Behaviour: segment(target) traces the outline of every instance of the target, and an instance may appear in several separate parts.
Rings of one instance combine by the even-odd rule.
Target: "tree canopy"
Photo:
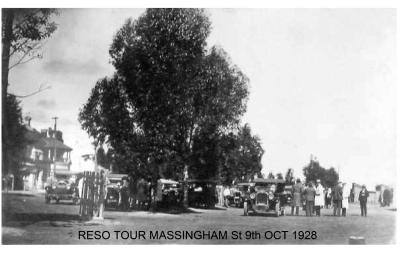
[[[303,169],[304,176],[306,177],[306,181],[307,183],[311,181],[315,183],[317,179],[321,179],[321,184],[325,187],[332,187],[336,185],[339,179],[339,175],[338,174],[333,167],[326,169],[321,166],[318,161],[312,160],[311,160],[309,164],[305,167]]]
[[[221,48],[213,47],[208,49],[206,41],[211,29],[211,22],[203,9],[147,9],[145,13],[136,20],[129,19],[116,34],[110,48],[111,61],[116,70],[113,77],[100,79],[93,89],[87,102],[80,111],[79,119],[83,128],[94,138],[111,146],[116,153],[130,161],[131,166],[141,171],[147,171],[156,178],[175,172],[179,177],[183,177],[183,171],[188,168],[194,152],[194,138],[199,139],[204,132],[212,130],[213,135],[223,135],[239,125],[241,116],[245,112],[248,93],[248,80],[240,70],[230,62],[228,55]]]

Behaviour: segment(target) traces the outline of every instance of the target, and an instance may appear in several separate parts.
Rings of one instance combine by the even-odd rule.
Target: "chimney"
[[[31,125],[31,121],[32,117],[28,116],[26,116],[25,118],[25,122],[26,121],[28,126],[30,127]]]

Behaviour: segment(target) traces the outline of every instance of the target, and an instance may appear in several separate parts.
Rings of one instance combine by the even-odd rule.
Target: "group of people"
[[[291,214],[299,215],[299,211],[300,207],[305,208],[306,216],[313,216],[314,212],[317,216],[321,216],[321,208],[330,208],[331,204],[333,204],[333,216],[346,216],[349,205],[349,200],[351,193],[351,187],[344,182],[339,182],[332,188],[327,189],[322,186],[321,182],[318,178],[315,184],[311,181],[304,186],[298,178],[292,188],[292,201]],[[367,216],[367,201],[369,194],[364,184],[359,194],[359,199],[362,216]]]

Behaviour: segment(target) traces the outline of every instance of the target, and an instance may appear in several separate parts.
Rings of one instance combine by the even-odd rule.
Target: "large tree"
[[[104,79],[95,87],[88,101],[81,111],[80,120],[84,128],[95,138],[100,138],[112,146],[116,152],[131,154],[133,159],[141,157],[140,164],[155,164],[155,179],[167,168],[166,164],[175,163],[174,167],[187,172],[193,150],[193,139],[204,127],[213,126],[217,132],[226,130],[238,123],[245,110],[248,91],[246,78],[237,67],[232,65],[226,53],[221,49],[213,47],[208,50],[206,40],[210,32],[210,22],[204,11],[199,9],[149,9],[136,21],[129,19],[116,34],[110,49],[111,62],[117,70],[114,79]],[[108,107],[103,103],[114,100],[105,99],[112,92],[118,102],[113,102]],[[110,116],[104,117],[98,113],[107,112],[106,107],[111,111]]]
[[[15,144],[17,147],[18,143],[12,143],[14,136],[9,134],[8,127],[18,123],[18,120],[12,120],[15,116],[12,109],[6,109],[10,105],[5,101],[9,100],[8,85],[9,87],[9,71],[16,66],[26,63],[36,58],[42,58],[41,51],[43,40],[49,37],[57,28],[55,22],[51,20],[51,16],[57,11],[53,9],[23,9],[3,8],[2,11],[2,143],[9,143],[3,147],[3,157],[2,162],[3,168],[3,172],[7,172],[11,169],[5,160],[7,155],[9,146]],[[26,95],[13,95],[17,98],[24,98],[35,94],[47,88],[41,86],[33,92]]]
[[[212,128],[216,134],[227,131],[239,123],[241,115],[245,112],[248,93],[248,80],[236,66],[232,65],[227,55],[222,49],[214,47],[207,49],[206,40],[210,32],[210,21],[204,10],[198,9],[147,9],[145,13],[136,20],[129,19],[116,34],[110,48],[111,61],[117,71],[112,79],[106,78],[100,81],[93,90],[89,99],[82,109],[79,118],[83,127],[93,137],[109,145],[119,154],[131,161],[131,165],[141,173],[146,172],[155,179],[174,173],[173,178],[187,178],[193,150],[194,138],[201,133],[204,128]],[[112,95],[113,99],[106,99]]]

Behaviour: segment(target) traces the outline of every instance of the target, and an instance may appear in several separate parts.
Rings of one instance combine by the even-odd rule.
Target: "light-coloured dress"
[[[319,206],[323,207],[324,205],[324,188],[320,184],[314,189],[316,189],[315,204],[315,206]]]
[[[342,208],[347,208],[345,209],[349,208],[349,199],[351,191],[351,189],[349,185],[344,185],[343,189],[343,193]]]

